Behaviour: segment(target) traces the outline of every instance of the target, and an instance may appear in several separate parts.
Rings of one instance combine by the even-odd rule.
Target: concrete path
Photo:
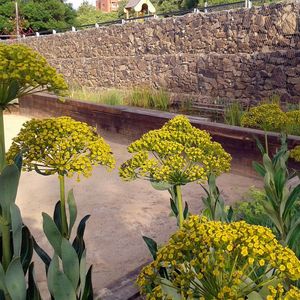
[[[143,235],[151,237],[161,243],[165,242],[169,236],[176,228],[174,219],[168,217],[169,211],[169,197],[168,192],[154,190],[148,182],[140,180],[128,183],[124,182],[119,178],[117,168],[110,173],[101,167],[95,167],[93,176],[78,183],[74,180],[68,180],[67,189],[73,188],[79,210],[80,219],[87,214],[91,214],[86,231],[86,240],[89,262],[94,264],[93,277],[95,292],[99,291],[113,281],[124,275],[150,259],[149,254],[141,237]],[[29,226],[33,234],[43,247],[48,248],[47,241],[42,231],[42,222],[41,213],[46,212],[52,215],[54,205],[59,198],[59,188],[56,176],[43,177],[34,172],[22,174],[16,203],[20,206],[25,223]],[[224,174],[218,178],[218,184],[225,198],[230,203],[241,199],[250,186],[258,186],[262,183],[257,180],[233,174]],[[130,156],[125,147],[130,143],[125,137],[109,133],[101,133],[110,144],[116,157],[117,167]],[[203,193],[200,186],[193,183],[183,188],[184,199],[189,203],[191,212],[198,213],[201,208],[201,197]],[[22,125],[28,118],[16,115],[5,115],[5,122],[7,143],[16,135]],[[37,279],[44,290],[45,280],[41,263],[37,271]]]

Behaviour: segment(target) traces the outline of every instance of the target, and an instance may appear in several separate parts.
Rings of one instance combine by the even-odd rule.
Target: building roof
[[[125,10],[135,9],[133,10],[137,11],[141,11],[143,4],[146,4],[148,6],[149,12],[154,13],[157,11],[153,5],[150,0],[129,0],[129,1],[125,7]]]
[[[136,6],[141,0],[129,0],[129,1],[125,7],[126,8],[132,8]]]

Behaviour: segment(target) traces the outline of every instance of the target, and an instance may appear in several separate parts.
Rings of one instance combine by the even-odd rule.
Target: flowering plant
[[[292,134],[296,135],[300,135],[300,110],[292,110],[294,111],[290,111],[286,112],[287,118],[288,116],[289,124],[289,133]]]
[[[196,181],[200,183],[208,179],[208,174],[213,173],[217,176],[224,172],[229,171],[231,158],[229,154],[225,152],[220,144],[211,140],[211,136],[205,131],[200,130],[192,126],[186,116],[177,116],[165,124],[161,129],[149,131],[138,140],[132,143],[128,148],[129,153],[135,153],[133,157],[122,165],[120,169],[120,176],[125,180],[131,180],[137,178],[141,178],[161,182],[166,182],[172,185],[183,185],[187,183]]]
[[[48,64],[45,58],[38,53],[27,46],[14,44],[12,45],[0,44],[0,170],[5,166],[5,142],[4,135],[3,112],[12,100],[30,94],[43,91],[51,91],[58,94],[67,89],[68,87],[62,75],[58,74],[55,69]]]
[[[55,69],[48,64],[45,58],[38,53],[27,46],[14,44],[12,45],[0,44],[0,105],[3,110],[10,101],[21,96],[45,90],[59,93],[68,87],[64,80],[62,75],[58,74]]]
[[[288,118],[285,112],[283,112],[279,104],[271,103],[273,104],[262,104],[252,108],[242,116],[241,124],[245,127],[250,127],[262,129],[265,131],[275,131],[279,132],[287,130]]]
[[[60,201],[56,204],[52,218],[47,214],[43,212],[43,230],[54,251],[52,261],[49,256],[35,241],[34,246],[37,253],[45,263],[48,277],[48,287],[51,294],[54,298],[64,297],[72,299],[89,299],[93,295],[91,279],[91,267],[85,273],[86,257],[86,249],[83,237],[86,223],[90,216],[85,216],[79,223],[76,236],[73,242],[70,241],[72,229],[76,221],[77,213],[77,208],[74,196],[71,190],[66,198],[65,191],[65,176],[71,177],[75,174],[87,177],[91,175],[92,167],[96,165],[104,165],[110,169],[114,167],[115,161],[109,145],[97,134],[96,129],[83,122],[76,121],[69,117],[58,117],[60,118],[32,119],[24,124],[19,134],[14,139],[11,147],[7,155],[8,162],[12,162],[17,154],[22,152],[24,160],[23,168],[26,172],[34,170],[43,175],[58,175],[60,186]],[[63,269],[59,268],[62,263]]]
[[[3,113],[13,99],[40,91],[48,90],[57,93],[67,89],[67,85],[62,76],[56,73],[55,69],[51,67],[41,55],[25,46],[19,45],[8,45],[1,43],[0,46],[0,247],[0,278],[0,298],[11,299],[41,299],[39,292],[34,279],[34,265],[32,261],[33,245],[33,239],[28,228],[24,225],[19,208],[15,203],[19,180],[21,172],[22,159],[21,155],[16,155],[15,161],[10,165],[6,165],[6,155]]]
[[[295,148],[290,151],[290,157],[294,159],[296,161],[300,162],[300,146],[296,146]]]
[[[28,171],[34,170],[43,175],[59,174],[61,200],[60,202],[62,223],[61,230],[64,237],[69,237],[70,235],[66,218],[65,201],[65,176],[72,177],[74,173],[81,174],[87,177],[92,174],[92,166],[101,164],[113,169],[115,163],[110,146],[97,134],[96,129],[89,126],[85,123],[76,121],[69,117],[58,117],[60,118],[33,119],[25,123],[19,134],[15,137],[7,155],[7,160],[12,161],[18,153],[22,152],[23,156],[23,170]]]
[[[184,222],[182,230],[178,230],[170,239],[168,243],[158,251],[156,259],[142,270],[137,281],[140,287],[141,292],[146,295],[146,299],[199,299],[203,300],[222,299],[243,300],[246,296],[250,299],[282,299],[271,296],[279,293],[289,295],[286,299],[299,299],[300,290],[287,284],[288,281],[294,281],[300,278],[300,263],[293,251],[281,245],[276,239],[270,229],[261,226],[251,225],[244,222],[223,223],[218,221],[207,221],[204,217],[192,216]]]
[[[220,144],[211,140],[211,136],[205,131],[200,130],[192,126],[187,117],[179,115],[167,122],[161,129],[149,131],[138,140],[134,142],[128,147],[128,151],[134,154],[132,158],[121,165],[119,172],[120,176],[125,180],[133,180],[137,178],[146,179],[154,183],[162,183],[169,187],[172,196],[175,200],[172,205],[179,219],[179,225],[181,228],[184,217],[184,212],[182,206],[182,199],[180,186],[192,182],[202,183],[207,180],[210,174],[219,175],[224,172],[229,171],[230,167],[231,156],[224,150]]]
[[[57,118],[35,119],[26,122],[17,136],[13,140],[12,146],[7,154],[7,160],[12,161],[21,150],[23,154],[23,169],[26,171],[36,170],[44,175],[59,174],[57,175],[72,177],[74,173],[87,177],[91,175],[92,167],[100,164],[112,168],[115,162],[111,152],[110,146],[97,134],[96,129],[89,126],[85,123],[76,121],[69,117],[61,117]]]

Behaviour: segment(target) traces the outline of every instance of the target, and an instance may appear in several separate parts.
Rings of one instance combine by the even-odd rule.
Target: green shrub
[[[268,216],[265,212],[263,205],[263,200],[264,202],[266,196],[263,190],[257,189],[252,187],[247,194],[245,201],[240,201],[235,204],[234,211],[234,219],[238,221],[243,220],[250,224],[265,226],[270,228],[274,228],[273,227],[272,223]]]
[[[290,111],[286,112],[286,114],[289,120],[288,125],[288,133],[295,135],[300,135],[300,110],[292,110],[294,111]]]

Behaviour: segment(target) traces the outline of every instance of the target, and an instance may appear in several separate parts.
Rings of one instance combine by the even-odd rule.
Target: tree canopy
[[[118,19],[118,14],[117,12],[105,13],[95,9],[95,6],[94,6],[90,4],[86,1],[84,1],[78,9],[77,14],[77,19],[76,17],[77,24],[82,25],[92,24],[110,21],[113,20]]]
[[[76,11],[72,8],[71,4],[66,3],[62,0],[18,0],[19,10],[19,21],[22,31],[25,32],[31,29],[35,31],[40,31],[44,30],[65,28],[74,25],[76,16]],[[15,0],[0,0],[0,32],[7,34],[12,34],[16,33],[16,23]]]

